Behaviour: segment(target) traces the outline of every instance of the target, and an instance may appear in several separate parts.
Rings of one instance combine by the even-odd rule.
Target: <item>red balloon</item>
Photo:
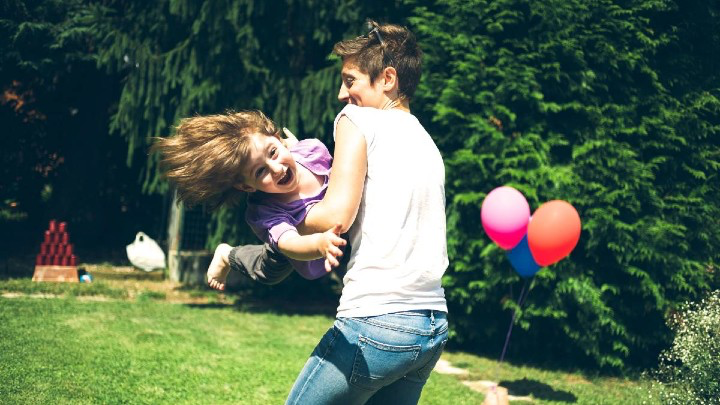
[[[581,226],[580,218],[575,208],[566,201],[558,200],[553,200],[542,205],[535,211],[528,226],[528,244],[533,257],[539,266],[547,266],[557,262],[569,255],[579,241]]]

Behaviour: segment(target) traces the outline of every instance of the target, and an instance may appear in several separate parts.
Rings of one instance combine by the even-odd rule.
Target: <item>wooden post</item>
[[[175,190],[171,203],[170,216],[168,223],[168,260],[169,276],[172,281],[178,282],[190,285],[206,285],[206,272],[212,258],[212,253],[204,250],[187,250],[183,248],[183,242],[182,237],[185,224],[185,208],[182,203],[177,202],[177,194]]]
[[[171,200],[170,217],[168,223],[168,262],[169,276],[172,281],[180,282],[181,280],[180,261],[181,263],[179,252],[180,254],[182,232],[183,216],[184,206],[177,201],[177,192],[175,189]]]

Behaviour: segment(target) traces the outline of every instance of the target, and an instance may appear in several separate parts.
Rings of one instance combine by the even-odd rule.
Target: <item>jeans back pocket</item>
[[[422,367],[417,371],[417,375],[418,381],[426,381],[430,376],[431,372],[440,358],[445,346],[447,342],[447,338],[440,342],[440,343],[435,349],[432,356],[428,362]]]
[[[421,345],[409,345],[399,346],[382,343],[360,335],[354,361],[350,382],[358,387],[370,390],[376,390],[399,378],[403,377],[413,366],[421,349]]]

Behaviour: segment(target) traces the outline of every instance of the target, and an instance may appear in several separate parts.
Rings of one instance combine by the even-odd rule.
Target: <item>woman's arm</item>
[[[362,197],[365,178],[367,171],[367,146],[365,138],[355,124],[346,116],[342,116],[337,123],[333,163],[328,188],[323,199],[311,208],[304,220],[298,227],[301,234],[323,232],[333,227],[337,224],[341,225],[341,233],[345,233],[353,223]]]

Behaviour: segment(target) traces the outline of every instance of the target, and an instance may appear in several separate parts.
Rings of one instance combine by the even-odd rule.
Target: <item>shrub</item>
[[[680,1],[486,0],[449,0],[418,5],[410,21],[425,53],[425,74],[412,108],[434,137],[446,160],[449,268],[443,281],[453,319],[454,343],[467,349],[486,348],[496,354],[500,350],[487,342],[501,342],[519,282],[503,253],[485,235],[480,224],[480,207],[487,193],[500,185],[512,185],[525,194],[533,210],[551,199],[567,200],[577,208],[583,223],[581,240],[570,257],[537,273],[508,356],[525,360],[565,361],[575,366],[593,365],[617,371],[629,367],[653,367],[659,353],[673,338],[664,321],[667,311],[717,288],[714,264],[720,261],[719,205],[720,191],[720,89],[716,55],[720,50],[720,36],[716,35],[718,6],[697,0]]]
[[[659,368],[656,376],[662,386],[661,397],[664,403],[673,404],[720,404],[720,290],[717,290],[704,300],[686,305],[683,311],[676,313],[669,319],[668,326],[676,333],[672,346],[661,354]]]

